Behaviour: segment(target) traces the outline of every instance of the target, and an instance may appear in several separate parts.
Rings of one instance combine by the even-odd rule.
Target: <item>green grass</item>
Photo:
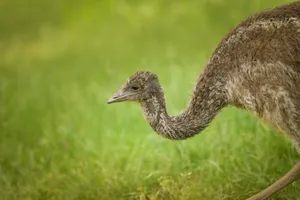
[[[28,199],[63,199],[73,200],[89,199],[192,200],[196,199],[211,200],[233,200],[244,199],[263,189],[289,170],[299,157],[296,153],[292,144],[286,137],[273,131],[248,112],[227,107],[204,132],[186,141],[169,141],[154,133],[143,118],[140,107],[133,103],[109,105],[105,102],[135,70],[147,69],[157,73],[163,85],[167,98],[168,108],[171,114],[176,114],[185,108],[196,80],[213,50],[224,34],[250,14],[267,7],[282,4],[287,1],[260,2],[259,0],[251,1],[156,1],[89,1],[79,3],[62,14],[58,25],[52,26],[42,21],[45,17],[39,18],[38,24],[47,24],[34,30],[15,31],[16,27],[6,27],[6,33],[17,33],[13,36],[2,37],[0,61],[0,200]],[[300,199],[300,182],[296,182],[272,198],[285,200]],[[47,11],[47,20],[52,12]],[[12,19],[24,19],[20,16]]]

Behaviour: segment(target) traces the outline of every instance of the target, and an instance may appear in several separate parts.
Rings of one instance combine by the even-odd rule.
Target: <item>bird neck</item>
[[[219,112],[224,106],[224,98],[222,98],[222,92],[217,88],[218,84],[212,85],[205,83],[204,84],[205,80],[201,77],[200,77],[192,98],[186,110],[180,114],[176,116],[169,116],[166,107],[163,91],[159,94],[153,96],[147,100],[141,103],[142,108],[146,119],[149,123],[153,130],[164,137],[175,140],[182,140],[191,137],[205,129],[212,120]]]

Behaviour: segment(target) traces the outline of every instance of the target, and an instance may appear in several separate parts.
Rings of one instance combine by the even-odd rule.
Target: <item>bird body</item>
[[[223,39],[213,55],[210,62],[213,63],[212,71],[219,71],[219,73],[226,76],[225,88],[227,104],[247,109],[254,112],[270,124],[290,135],[294,141],[300,154],[300,1],[262,12],[250,17],[233,30],[228,36]]]
[[[109,101],[109,103],[124,101],[136,101],[140,103],[145,117],[154,131],[167,138],[177,140],[189,138],[202,131],[225,106],[233,106],[249,110],[255,113],[270,124],[289,135],[295,143],[300,154],[300,1],[258,13],[245,20],[224,37],[212,55],[198,79],[189,104],[185,111],[175,116],[168,116],[163,90],[155,74],[147,71],[139,71],[134,74]],[[265,199],[282,188],[300,177],[300,163],[297,163],[290,173],[264,191],[250,199]]]

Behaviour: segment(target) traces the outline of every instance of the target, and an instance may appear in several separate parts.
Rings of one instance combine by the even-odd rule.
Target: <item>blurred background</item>
[[[137,70],[146,69],[157,73],[165,91],[170,114],[175,114],[183,110],[189,101],[190,95],[196,80],[216,46],[227,32],[248,16],[261,10],[291,2],[291,0],[275,0],[271,1],[255,0],[171,0],[126,0],[85,0],[55,0],[49,1],[27,0],[0,1],[0,199],[7,200],[22,199],[26,200],[35,199],[99,199],[182,200],[203,199],[207,200],[244,199],[264,188],[288,171],[299,157],[295,152],[293,144],[284,136],[275,132],[256,118],[250,113],[232,108],[226,108],[222,112],[205,131],[191,139],[184,141],[170,141],[159,136],[152,130],[142,116],[140,106],[130,103],[107,105],[106,101],[124,82],[127,78]],[[293,184],[278,194],[272,199],[300,199],[300,182]]]

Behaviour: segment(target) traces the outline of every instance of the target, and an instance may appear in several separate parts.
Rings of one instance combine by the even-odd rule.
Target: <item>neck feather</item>
[[[204,81],[204,76],[201,76],[196,87],[192,98],[186,110],[180,114],[176,116],[169,116],[166,107],[164,95],[162,89],[159,95],[154,95],[146,101],[142,102],[141,105],[143,109],[144,115],[146,119],[149,123],[154,131],[166,138],[176,140],[182,140],[191,137],[200,132],[207,127],[212,120],[219,112],[225,105],[222,91],[220,90],[221,82],[214,81],[213,85],[209,84],[205,79]]]

